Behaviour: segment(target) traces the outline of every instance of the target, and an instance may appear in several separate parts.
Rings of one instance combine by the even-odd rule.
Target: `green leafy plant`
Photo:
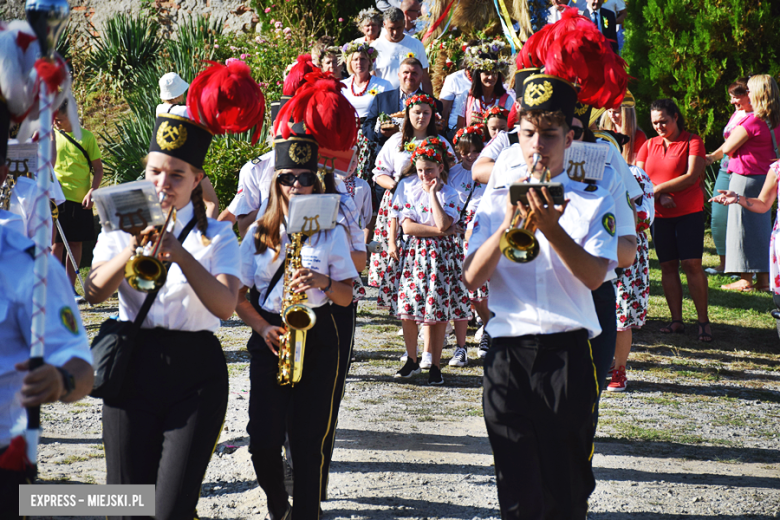
[[[92,36],[93,49],[85,63],[93,75],[89,80],[93,89],[103,85],[121,92],[134,84],[138,74],[141,70],[151,66],[156,62],[163,45],[162,39],[158,36],[159,26],[155,21],[140,17],[129,17],[123,14],[119,14],[105,22],[101,36]]]
[[[774,22],[780,15],[780,3],[763,0],[632,0],[628,10],[624,56],[629,65],[629,73],[638,80],[629,85],[636,99],[640,127],[649,128],[649,107],[653,100],[667,97],[675,100],[686,118],[688,129],[704,138],[707,150],[715,150],[722,141],[721,131],[732,111],[728,103],[727,87],[734,79],[748,74],[765,73],[776,75],[780,70],[780,35]]]

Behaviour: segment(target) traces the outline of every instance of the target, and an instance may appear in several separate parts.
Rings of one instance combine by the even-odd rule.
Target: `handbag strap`
[[[90,157],[86,151],[76,139],[69,135],[61,129],[57,129],[59,133],[67,139],[74,145],[79,149],[84,156],[87,162],[90,172],[93,172],[93,166]]]
[[[133,323],[137,333],[147,315],[160,289],[147,293],[147,295]],[[183,243],[195,225],[197,221],[196,217],[194,215],[192,218],[179,235],[178,239],[180,243]],[[171,263],[166,261],[164,264],[167,270],[170,267]]]
[[[768,120],[764,120],[769,128],[770,134],[772,139],[775,156],[775,158],[776,158],[780,159],[780,154],[775,133],[770,124]]]

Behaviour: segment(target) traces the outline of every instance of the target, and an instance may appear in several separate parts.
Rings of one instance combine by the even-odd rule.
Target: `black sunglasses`
[[[574,132],[574,140],[579,140],[582,136],[584,132],[584,128],[582,127],[571,127]]]
[[[316,174],[312,172],[304,172],[297,175],[290,173],[282,173],[277,175],[277,181],[284,186],[293,186],[296,181],[303,187],[308,187],[314,185],[317,178]]]

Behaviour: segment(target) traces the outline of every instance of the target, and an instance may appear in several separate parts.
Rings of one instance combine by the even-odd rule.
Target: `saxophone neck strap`
[[[160,289],[148,293],[134,321],[134,327],[139,330],[148,313]],[[179,242],[183,243],[196,224],[197,220],[194,216],[183,229],[178,238]],[[164,262],[166,270],[170,268],[171,262]]]
[[[260,300],[260,296],[258,291],[253,286],[253,290],[257,297],[258,307],[262,307],[265,303],[284,273],[285,267],[285,263],[283,259],[278,268],[270,281],[264,297],[261,303]]]

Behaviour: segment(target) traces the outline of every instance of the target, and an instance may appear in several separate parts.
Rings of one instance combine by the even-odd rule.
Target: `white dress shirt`
[[[355,76],[353,75],[348,78],[341,81],[346,87],[340,91],[348,99],[355,109],[360,118],[366,117],[371,103],[375,96],[380,93],[393,89],[389,81],[373,75],[369,76],[369,84],[365,88],[363,95],[358,96],[353,93],[353,84]]]
[[[181,331],[216,331],[220,325],[220,320],[207,310],[187,280],[178,264],[173,263],[168,270],[166,282],[158,293],[142,325],[143,329],[162,328]],[[238,242],[232,228],[232,223],[208,219],[207,237],[211,240],[209,245],[203,245],[200,232],[196,225],[184,241],[183,246],[208,272],[215,276],[221,274],[239,277],[238,250]],[[130,241],[131,235],[123,231],[101,232],[94,250],[93,265],[110,260],[126,248]],[[132,289],[124,279],[119,286],[119,319],[125,321],[133,321],[146,297],[146,293]],[[171,232],[177,237],[195,214],[191,202],[177,212],[177,218]]]
[[[261,254],[257,254],[254,238],[257,223],[253,223],[247,233],[247,238],[243,240],[240,249],[240,279],[246,287],[255,287],[260,295],[261,307],[268,312],[280,313],[283,293],[283,278],[280,278],[268,297],[265,297],[271,280],[286,256],[285,247],[290,242],[283,224],[280,230],[281,238],[280,253],[275,260],[275,251],[268,249]],[[331,230],[323,231],[307,238],[301,249],[301,261],[302,267],[311,269],[319,273],[327,275],[335,281],[339,281],[357,278],[358,274],[350,257],[347,234],[343,226],[338,225]],[[305,305],[315,308],[330,302],[328,295],[321,290],[312,288],[306,291],[308,299]]]
[[[34,260],[28,250],[33,247],[33,241],[3,225],[0,229],[0,449],[6,447],[12,438],[20,434],[26,427],[26,413],[21,404],[20,391],[26,372],[18,372],[13,365],[29,359],[32,315],[33,268]],[[92,364],[92,357],[87,338],[73,294],[72,286],[61,264],[51,257],[48,262],[44,354],[45,363],[60,367],[73,358],[78,358]]]
[[[246,215],[260,208],[264,201],[268,199],[271,183],[274,173],[275,158],[274,151],[272,150],[246,163],[240,170],[237,194],[228,209],[236,216]]]
[[[398,43],[390,42],[383,34],[370,45],[378,51],[378,56],[376,60],[374,69],[375,75],[386,80],[391,84],[393,89],[400,88],[400,81],[398,77],[401,62],[407,58],[411,54],[421,62],[423,69],[427,69],[429,65],[424,46],[421,41],[407,35]]]
[[[347,193],[351,195],[356,206],[358,217],[358,225],[361,229],[365,229],[369,224],[373,214],[372,191],[369,184],[364,180],[353,175],[348,178],[337,177],[343,184]],[[352,191],[348,185],[350,183]]]
[[[493,337],[515,337],[532,334],[547,334],[586,329],[590,338],[597,336],[601,331],[591,292],[581,281],[574,276],[551,246],[541,231],[535,234],[541,251],[537,258],[527,263],[514,263],[502,255],[489,281],[490,295],[488,306],[493,315],[485,330]],[[559,223],[575,242],[593,256],[609,260],[608,270],[617,266],[617,237],[608,231],[604,221],[614,212],[614,201],[603,189],[596,187],[595,191],[585,192],[587,185],[573,181],[564,173],[553,178],[553,182],[561,182],[564,186],[566,197],[569,201]],[[474,251],[483,245],[501,225],[505,216],[508,187],[499,187],[486,190],[478,207],[468,247],[469,251]],[[512,165],[501,157],[493,172],[500,174]]]

